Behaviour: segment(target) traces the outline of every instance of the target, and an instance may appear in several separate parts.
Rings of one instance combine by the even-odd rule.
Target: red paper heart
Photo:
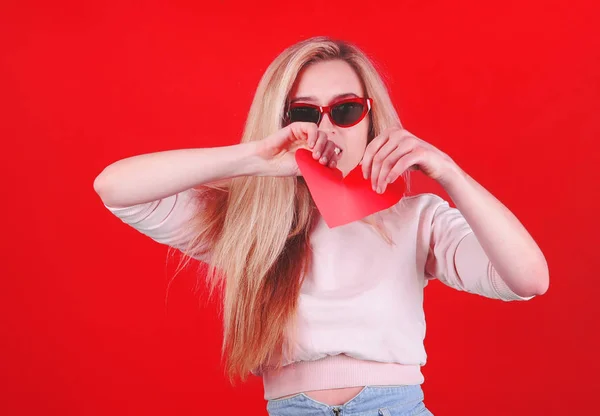
[[[342,172],[336,168],[330,168],[313,159],[311,151],[304,149],[297,149],[295,156],[299,169],[306,182],[317,207],[328,226],[332,228],[353,222],[390,207],[397,203],[401,198],[404,192],[404,182],[400,180],[390,183],[383,194],[376,193],[372,188],[371,180],[363,178],[361,166],[357,166],[344,178]]]

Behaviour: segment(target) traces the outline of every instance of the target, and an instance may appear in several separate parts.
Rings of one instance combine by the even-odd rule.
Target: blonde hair
[[[319,215],[303,178],[289,177],[250,177],[236,178],[221,186],[206,187],[200,195],[204,208],[197,215],[193,223],[196,237],[185,252],[190,258],[210,251],[210,268],[206,278],[212,295],[215,288],[223,289],[222,298],[224,333],[221,356],[226,358],[225,369],[232,383],[237,375],[243,381],[252,370],[269,368],[278,369],[290,355],[295,337],[295,315],[302,282],[311,260],[309,235]],[[333,60],[344,60],[355,70],[363,84],[364,96],[373,98],[374,104],[370,116],[369,141],[387,127],[401,125],[383,80],[369,58],[355,46],[346,42],[325,37],[315,37],[300,42],[286,49],[271,63],[260,81],[251,105],[241,142],[247,142],[267,137],[283,127],[284,113],[290,92],[301,70],[312,63]],[[376,225],[376,221],[369,219],[370,224]]]

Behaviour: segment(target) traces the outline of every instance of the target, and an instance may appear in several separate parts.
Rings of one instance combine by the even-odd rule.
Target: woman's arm
[[[549,272],[546,260],[542,252],[532,237],[512,212],[488,191],[455,164],[451,174],[447,174],[442,185],[472,229],[477,241],[506,285],[515,293],[521,296],[526,297],[544,294],[547,290],[549,285]],[[464,240],[465,244],[477,245],[471,240]]]
[[[162,199],[201,185],[239,176],[268,174],[272,169],[269,163],[257,154],[257,141],[230,146],[207,148],[172,150],[135,156],[120,160],[106,167],[95,179],[93,187],[105,205],[115,208],[132,206]]]
[[[159,200],[202,185],[241,176],[296,176],[299,172],[294,156],[295,150],[299,147],[310,148],[315,159],[320,155],[328,158],[327,162],[336,163],[340,156],[334,153],[335,143],[329,141],[327,135],[318,129],[317,124],[306,122],[294,122],[261,140],[221,147],[173,150],[135,156],[120,160],[106,167],[95,180],[94,188],[101,198],[105,205],[116,208],[126,207]]]
[[[204,193],[194,188],[240,176],[294,176],[299,174],[293,151],[298,147],[311,146],[314,155],[319,152],[326,156],[328,148],[330,160],[335,162],[339,155],[335,154],[326,134],[319,132],[315,123],[291,123],[263,140],[222,147],[174,150],[133,156],[116,162],[105,168],[95,180],[94,188],[107,208],[125,223],[158,242],[188,252],[189,245],[197,237],[190,221],[194,220],[198,211],[204,209]],[[207,253],[202,249],[193,253],[196,258],[207,262]]]
[[[195,237],[195,231],[190,222],[203,207],[203,200],[200,193],[195,189],[202,185],[242,175],[259,175],[269,172],[269,164],[265,159],[258,156],[253,143],[222,147],[174,150],[140,155],[120,160],[110,165],[95,179],[94,188],[107,208],[123,222],[157,242],[176,248],[187,253],[190,244]],[[205,262],[209,262],[209,255],[202,243],[195,248],[194,258]]]
[[[487,255],[496,272],[511,290],[518,296],[529,297],[545,293],[549,284],[549,276],[548,265],[542,252],[531,236],[520,222],[504,205],[466,173],[445,153],[400,127],[394,127],[386,130],[368,144],[362,163],[364,178],[370,177],[375,191],[385,192],[387,184],[394,182],[408,169],[417,168],[442,185],[466,220],[476,238],[466,236],[457,249],[457,259],[469,257],[460,254],[471,253],[485,261],[483,254]],[[456,267],[465,270],[465,266],[457,263]]]
[[[334,154],[335,143],[329,141],[326,134],[318,130],[317,124],[306,122],[295,122],[281,129],[264,139],[230,146],[207,148],[174,150],[133,156],[116,162],[110,165],[95,179],[94,188],[101,198],[105,205],[112,207],[126,207],[158,200],[168,197],[201,185],[241,176],[297,176],[298,170],[293,151],[299,147],[310,148],[315,158],[321,153],[330,162],[337,162],[339,155]]]

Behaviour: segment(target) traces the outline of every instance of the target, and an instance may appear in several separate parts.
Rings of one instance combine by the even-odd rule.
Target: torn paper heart
[[[296,151],[295,157],[300,171],[306,182],[318,209],[327,225],[331,228],[357,221],[377,212],[390,208],[402,198],[405,189],[402,179],[388,185],[386,190],[382,195],[373,191],[370,179],[364,180],[360,166],[355,167],[345,178],[340,170],[322,165],[318,161],[313,159],[311,150],[300,149]]]

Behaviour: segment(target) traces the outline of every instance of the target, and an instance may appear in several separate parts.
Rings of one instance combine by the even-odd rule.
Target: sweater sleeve
[[[425,267],[426,278],[436,278],[454,289],[505,301],[518,300],[528,300],[533,297],[522,297],[514,293],[506,284],[498,274],[485,253],[468,223],[458,209],[450,207],[447,201],[440,198],[440,202],[435,209],[431,225],[430,248]]]
[[[197,196],[198,190],[191,189],[162,199],[129,207],[117,208],[104,206],[123,222],[157,242],[184,251],[195,236],[194,231],[189,223],[200,208]],[[196,260],[207,261],[207,255],[195,255]]]

